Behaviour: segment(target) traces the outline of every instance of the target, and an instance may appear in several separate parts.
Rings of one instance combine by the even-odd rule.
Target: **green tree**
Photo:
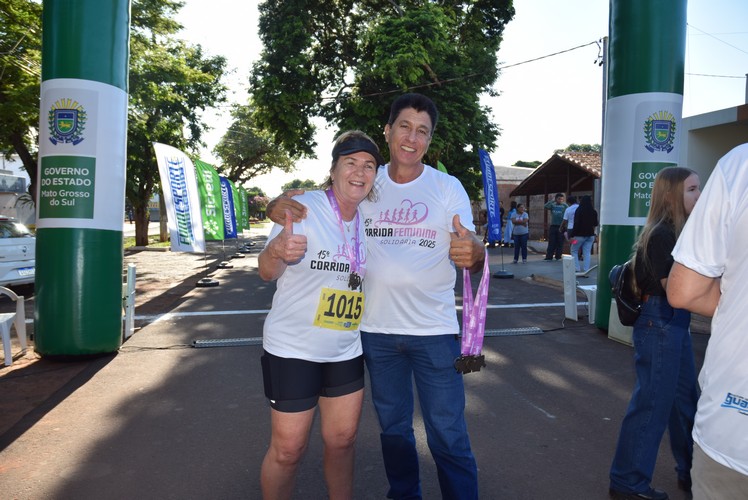
[[[515,162],[514,166],[520,167],[531,168],[535,168],[543,163],[539,161],[520,161],[522,160]]]
[[[202,111],[224,101],[225,86],[220,82],[226,63],[223,57],[205,57],[200,46],[190,47],[174,37],[182,27],[173,19],[184,3],[176,0],[133,0],[131,8],[131,35],[130,42],[127,181],[126,194],[135,211],[137,245],[147,245],[147,204],[160,183],[152,142],[163,142],[193,153],[201,144],[202,133],[208,128],[199,117]],[[29,193],[34,194],[37,171],[41,45],[41,3],[30,0],[4,0],[0,5],[0,131],[0,150],[8,156],[14,152],[18,154],[31,179]]]
[[[601,150],[601,145],[599,144],[589,145],[591,144],[570,144],[566,149],[556,150],[556,153],[563,152],[595,152],[599,153]]]
[[[249,197],[256,196],[266,196],[265,192],[260,188],[255,186],[253,186],[245,189]]]
[[[300,0],[281,2],[269,0],[260,5],[260,35],[264,45],[262,57],[254,66],[251,78],[251,91],[256,107],[255,119],[258,126],[272,133],[273,139],[293,155],[314,157],[314,117],[321,116],[341,130],[355,128],[365,131],[375,139],[387,156],[382,131],[392,100],[404,91],[418,91],[434,99],[440,111],[440,119],[426,161],[433,165],[442,160],[450,173],[460,179],[471,197],[478,198],[481,188],[478,148],[493,150],[499,130],[490,120],[490,111],[478,102],[482,94],[495,95],[492,87],[498,76],[497,54],[505,24],[515,15],[511,0],[483,0],[440,2],[377,0],[354,1]]]
[[[267,196],[261,195],[250,195],[248,199],[250,213],[255,217],[260,218],[264,218],[264,213],[270,200]]]
[[[40,3],[28,0],[3,0],[0,5],[0,149],[8,159],[13,153],[17,154],[30,177],[29,194],[34,198],[37,172],[37,161],[40,83],[41,79],[41,17],[42,7]]]
[[[219,170],[227,178],[236,183],[244,183],[255,177],[269,172],[275,168],[285,172],[294,170],[293,159],[274,143],[269,133],[259,128],[255,122],[253,108],[248,105],[235,105],[231,113],[233,121],[229,128],[216,146],[213,151],[223,162]]]
[[[130,44],[127,173],[126,194],[134,209],[136,226],[136,245],[147,245],[148,202],[159,185],[159,174],[152,143],[160,142],[194,154],[202,143],[202,134],[208,128],[202,120],[201,112],[225,101],[226,87],[221,81],[226,63],[225,57],[205,57],[200,46],[189,46],[174,37],[182,27],[173,18],[184,3],[172,0],[134,0],[132,6],[132,23]]]
[[[281,186],[281,191],[285,191],[295,189],[313,190],[319,188],[319,185],[314,181],[309,179],[305,180],[295,179]]]

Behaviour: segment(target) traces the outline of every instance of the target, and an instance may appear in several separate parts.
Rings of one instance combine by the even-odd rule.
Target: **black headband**
[[[379,152],[377,147],[374,143],[367,139],[359,137],[354,137],[345,141],[335,145],[332,152],[333,161],[336,161],[341,155],[349,155],[358,152],[366,152],[372,155],[377,163],[377,166],[385,165],[385,161]]]

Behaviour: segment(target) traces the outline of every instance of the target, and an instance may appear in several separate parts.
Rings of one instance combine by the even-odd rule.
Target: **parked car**
[[[33,284],[35,280],[35,237],[26,226],[12,218],[0,215],[0,286],[7,286]]]

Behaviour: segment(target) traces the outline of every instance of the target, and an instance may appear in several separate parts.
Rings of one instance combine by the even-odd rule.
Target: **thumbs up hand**
[[[456,214],[453,218],[453,225],[459,238],[465,237],[470,235],[471,231],[467,230],[461,223],[460,216]]]
[[[453,220],[453,226],[456,231],[451,233],[451,238],[449,256],[457,267],[470,269],[472,272],[478,269],[479,265],[484,261],[485,255],[485,247],[478,239],[473,232],[464,227],[461,223],[459,215],[454,215]]]
[[[288,264],[296,262],[302,259],[306,253],[307,245],[307,237],[304,235],[295,235],[293,232],[293,216],[291,210],[285,209],[285,219],[283,231],[274,238],[271,243],[273,256]]]
[[[266,281],[270,281],[278,279],[285,271],[288,265],[297,262],[303,258],[306,252],[307,246],[307,237],[304,235],[293,235],[293,216],[291,211],[286,208],[283,226],[283,230],[274,238],[268,243],[258,256],[258,268],[260,277]]]

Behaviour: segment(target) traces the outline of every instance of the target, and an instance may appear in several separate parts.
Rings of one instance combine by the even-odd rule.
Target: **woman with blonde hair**
[[[671,449],[675,459],[679,490],[690,491],[693,442],[691,435],[698,396],[696,373],[689,328],[690,315],[688,311],[671,307],[666,298],[667,277],[674,261],[671,252],[680,233],[700,194],[699,177],[693,170],[680,167],[666,167],[657,174],[651,194],[649,215],[635,245],[634,272],[643,303],[641,313],[633,328],[634,357],[636,374],[636,384],[622,423],[615,455],[610,471],[610,496],[615,499],[668,499],[667,493],[650,487],[660,443],[666,428],[669,432]]]
[[[364,305],[362,285],[367,266],[364,225],[359,209],[359,203],[376,195],[373,189],[378,166],[385,163],[374,141],[362,131],[348,131],[338,137],[333,147],[330,174],[320,190],[305,193],[298,198],[308,209],[306,219],[295,224],[287,210],[284,224],[275,224],[258,259],[260,277],[267,281],[278,280],[270,312],[264,322],[262,368],[265,393],[271,409],[271,440],[260,471],[263,499],[291,499],[297,468],[307,447],[316,408],[319,407],[322,439],[324,444],[323,467],[330,499],[350,499],[353,495],[354,447],[362,406],[364,386],[364,365],[359,327]]]

